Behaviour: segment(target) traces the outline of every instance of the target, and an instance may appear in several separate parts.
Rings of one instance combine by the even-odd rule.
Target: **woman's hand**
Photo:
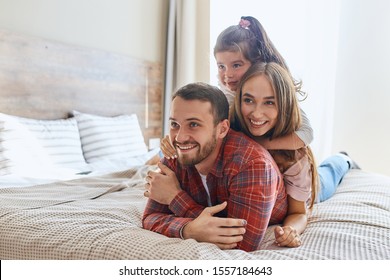
[[[298,247],[301,245],[301,241],[300,236],[294,228],[290,226],[282,226],[284,227],[276,226],[274,230],[275,238],[275,242],[278,246],[285,247]]]

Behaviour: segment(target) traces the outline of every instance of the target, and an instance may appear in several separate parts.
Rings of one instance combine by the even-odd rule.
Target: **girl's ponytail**
[[[305,99],[307,94],[301,90],[302,86],[302,82],[294,79],[283,57],[275,47],[272,42],[269,38],[264,28],[261,24],[256,18],[249,16],[242,16],[241,20],[248,23],[248,28],[252,32],[255,37],[257,41],[257,46],[258,52],[262,62],[266,62],[267,63],[271,62],[275,62],[287,70],[293,81],[295,86],[296,92],[300,95]]]

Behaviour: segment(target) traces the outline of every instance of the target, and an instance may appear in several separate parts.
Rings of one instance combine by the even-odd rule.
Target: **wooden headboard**
[[[0,112],[25,117],[40,119],[54,119],[67,117],[72,110],[107,116],[136,113],[138,117],[146,141],[153,137],[162,138],[162,114],[163,86],[161,65],[123,55],[27,36],[7,31],[0,30]]]

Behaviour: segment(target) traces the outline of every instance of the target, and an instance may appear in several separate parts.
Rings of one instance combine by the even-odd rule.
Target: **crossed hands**
[[[158,164],[159,170],[155,171],[148,171],[147,175],[145,179],[146,180],[144,196],[154,200],[160,203],[160,204],[169,205],[174,198],[181,190],[181,188],[175,173],[169,168],[162,163],[160,161]]]
[[[207,242],[215,244],[221,249],[232,249],[237,247],[238,242],[242,241],[245,232],[246,220],[233,218],[226,218],[214,217],[215,214],[225,209],[227,205],[227,202],[224,203],[205,208],[198,217],[185,225],[182,231],[184,239],[192,238],[200,242]],[[174,172],[162,163],[158,163],[159,171],[149,171],[145,179],[146,180],[144,196],[145,196],[158,202],[165,205],[169,205],[174,198],[181,190],[179,183]]]
[[[232,249],[237,247],[238,242],[242,241],[245,232],[246,220],[233,218],[224,218],[214,217],[213,215],[223,210],[227,205],[227,201],[211,207],[206,207],[197,218],[185,225],[183,231],[183,235],[184,239],[192,238],[200,242],[206,242],[215,244],[221,249]]]
[[[275,242],[278,246],[283,247],[298,247],[301,245],[301,241],[300,236],[293,227],[289,226],[282,226],[284,227],[276,226],[274,230],[275,238]]]

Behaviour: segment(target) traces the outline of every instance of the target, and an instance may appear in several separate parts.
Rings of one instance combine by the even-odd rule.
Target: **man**
[[[216,244],[220,249],[229,249],[236,248],[248,251],[256,250],[262,239],[269,224],[281,223],[286,215],[287,207],[286,195],[281,174],[273,159],[265,149],[243,134],[230,129],[228,120],[229,108],[228,102],[222,91],[215,87],[201,83],[194,83],[183,87],[176,92],[172,99],[170,118],[170,138],[179,158],[171,160],[163,159],[159,165],[161,172],[148,172],[145,195],[149,198],[143,217],[143,225],[145,229],[155,231],[170,237],[192,238],[200,242],[208,242]]]

